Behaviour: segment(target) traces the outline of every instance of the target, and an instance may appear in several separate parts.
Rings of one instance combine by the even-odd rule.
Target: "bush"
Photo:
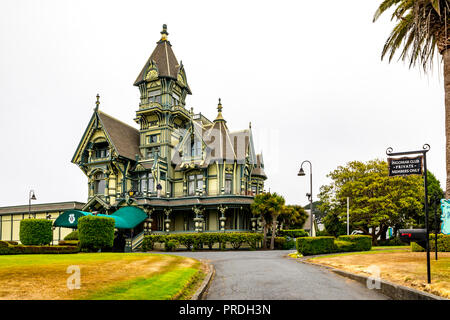
[[[335,240],[335,252],[347,252],[356,251],[358,250],[354,250],[354,245],[352,242],[339,240]]]
[[[52,221],[45,219],[24,219],[20,221],[20,230],[19,232],[20,242],[25,245],[49,245],[53,239]]]
[[[109,250],[113,247],[114,235],[114,231],[115,219],[108,217],[89,216],[80,217],[78,221],[78,226],[80,245],[82,251],[95,252],[99,250]]]
[[[351,246],[347,249],[350,251],[367,251],[371,250],[372,246],[372,237],[368,235],[340,235],[337,240],[339,241],[343,241],[351,243]]]
[[[242,243],[246,241],[246,234],[240,233],[228,233],[223,235],[225,235],[225,237],[226,241],[231,243],[233,249],[239,249],[242,244]]]
[[[293,238],[303,237],[307,237],[308,235],[308,234],[305,230],[301,229],[293,229],[289,230],[279,230],[278,234],[281,236],[287,236]]]
[[[78,230],[74,230],[76,231],[73,231],[64,237],[64,240],[79,240],[79,234]]]
[[[64,246],[78,246],[80,242],[78,241],[80,240],[60,240],[58,243],[59,246],[63,245]]]
[[[4,247],[0,244],[0,255],[17,254],[66,254],[75,253],[79,252],[79,247],[75,246],[35,246],[13,245],[9,245],[8,247]]]
[[[450,252],[450,235],[438,234],[438,252]],[[421,246],[414,242],[411,242],[411,251],[416,252],[421,252],[425,251],[425,249],[421,247]],[[430,243],[429,241],[430,247],[430,251],[435,251],[435,234],[430,234]]]
[[[301,237],[296,239],[297,251],[303,255],[310,255],[323,254],[328,253],[335,252],[334,237]]]
[[[249,233],[251,234],[247,234],[246,238],[247,238],[246,242],[250,247],[251,250],[256,250],[259,242],[263,240],[263,234],[259,233]]]
[[[146,235],[144,238],[142,247],[143,251],[148,251],[153,250],[155,243],[164,243],[167,247],[167,243],[172,240],[178,242],[178,245],[182,245],[186,247],[187,250],[191,250],[199,249],[205,245],[211,250],[215,244],[220,244],[223,251],[226,247],[226,243],[230,243],[235,250],[241,247],[243,243],[247,243],[251,249],[256,249],[258,242],[263,239],[263,235],[259,233],[188,233],[186,234]]]
[[[179,242],[175,240],[171,239],[172,240],[168,240],[165,244],[165,250],[168,251],[176,251],[177,247],[178,249],[179,243]]]

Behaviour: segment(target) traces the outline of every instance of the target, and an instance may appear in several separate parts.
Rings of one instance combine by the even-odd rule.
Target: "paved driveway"
[[[343,299],[358,300],[381,300],[389,298],[377,292],[376,289],[370,290],[358,282],[339,276],[325,269],[301,263],[286,257],[288,251],[236,251],[216,252],[200,251],[198,252],[178,252],[174,254],[208,261],[214,265],[216,270],[215,277],[208,291],[207,300],[226,300],[230,299],[241,300],[286,300],[290,299],[303,300],[339,300]]]

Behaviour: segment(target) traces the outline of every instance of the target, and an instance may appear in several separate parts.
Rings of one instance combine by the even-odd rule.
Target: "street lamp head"
[[[298,176],[305,176],[305,173],[302,167],[301,167],[299,171]]]
[[[35,195],[34,190],[31,190],[31,195],[30,199],[32,200],[36,200],[36,196]]]

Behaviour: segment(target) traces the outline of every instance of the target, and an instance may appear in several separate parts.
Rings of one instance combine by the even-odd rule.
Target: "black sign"
[[[410,158],[406,157],[400,158],[388,158],[389,172],[389,176],[406,175],[410,175],[415,174],[422,175],[423,156],[417,156],[419,157]]]

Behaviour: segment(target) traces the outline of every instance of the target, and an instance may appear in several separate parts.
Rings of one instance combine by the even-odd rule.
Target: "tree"
[[[446,189],[445,198],[450,199],[450,40],[450,25],[449,21],[450,13],[450,0],[383,0],[374,16],[374,22],[385,12],[391,8],[395,8],[390,19],[396,21],[397,23],[385,43],[382,53],[382,60],[385,56],[389,56],[390,62],[398,49],[401,49],[400,58],[403,60],[409,60],[410,67],[419,63],[426,73],[431,67],[436,49],[440,53],[443,61],[443,67],[445,98],[445,121],[446,143]]]
[[[279,215],[278,219],[284,230],[285,229],[298,229],[302,228],[308,216],[304,208],[298,205],[285,205],[282,210],[280,215]]]
[[[275,193],[272,194],[267,192],[256,195],[253,202],[251,205],[252,214],[261,216],[264,237],[263,242],[263,248],[266,249],[267,247],[267,233],[270,223],[272,223],[272,232],[270,249],[274,249],[274,242],[276,231],[276,225],[278,216],[280,215],[283,209],[285,202],[283,197]]]
[[[326,214],[322,211],[320,210],[321,204],[321,202],[319,201],[314,201],[313,204],[313,212],[314,218],[316,222],[318,224],[323,222],[323,218],[324,218]],[[309,203],[303,208],[309,210],[310,208],[310,203]]]
[[[383,237],[389,227],[397,228],[416,225],[414,218],[423,215],[423,180],[421,176],[414,175],[389,177],[387,162],[379,160],[373,160],[366,163],[356,161],[350,162],[345,166],[341,166],[327,175],[332,181],[329,185],[321,186],[319,197],[322,202],[321,210],[327,213],[326,219],[324,217],[327,232],[337,235],[342,232],[342,225],[346,226],[347,208],[346,198],[350,196],[350,225],[353,230],[358,230],[365,234],[371,234],[374,244],[379,236]]]
[[[253,215],[260,216],[262,225],[264,238],[263,239],[263,249],[267,249],[267,238],[268,222],[271,218],[268,206],[268,200],[271,196],[271,194],[269,193],[260,193],[254,197],[253,203],[251,205],[251,210]]]

